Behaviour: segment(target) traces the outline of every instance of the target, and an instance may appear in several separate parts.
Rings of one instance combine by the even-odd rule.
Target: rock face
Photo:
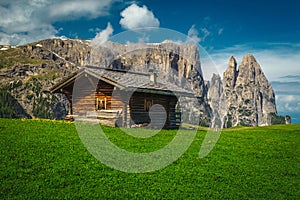
[[[207,95],[208,101],[212,110],[212,122],[211,126],[214,127],[219,127],[219,128],[223,127],[223,121],[221,117],[222,116],[224,116],[224,112],[226,109],[224,102],[223,95],[223,86],[221,78],[219,75],[213,74],[213,75],[210,82],[207,83],[208,92]]]
[[[82,64],[83,64],[90,49],[89,45],[79,40],[72,40],[50,39],[16,47],[8,47],[4,50],[0,50],[0,78],[1,76],[0,91],[9,95],[18,102],[20,106],[24,112],[18,112],[17,117],[26,117],[52,118],[59,119],[65,116],[68,105],[66,98],[62,95],[58,94],[52,94],[48,92],[49,88],[75,71]],[[15,106],[8,106],[0,108],[0,117],[9,117],[8,113],[11,113]],[[5,99],[1,97],[0,101],[5,101]]]
[[[270,114],[277,114],[275,102],[275,94],[269,82],[262,71],[260,66],[254,57],[255,56],[249,54],[249,55],[244,56],[241,65],[237,68],[237,63],[234,57],[231,57],[227,68],[223,75],[222,84],[219,77],[217,80],[217,84],[213,84],[216,82],[215,76],[211,81],[211,85],[208,94],[210,97],[210,105],[215,111],[215,116],[221,123],[223,127],[228,127],[241,125],[252,126],[256,126],[271,125],[271,121]],[[212,100],[212,98],[217,98],[219,103],[216,104],[216,100]],[[218,125],[218,122],[214,123]]]

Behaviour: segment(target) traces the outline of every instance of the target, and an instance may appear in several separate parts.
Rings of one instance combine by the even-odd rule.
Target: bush
[[[25,111],[22,107],[12,95],[4,89],[0,89],[0,118],[20,118],[24,117],[26,118],[30,118],[30,117]]]
[[[285,124],[285,117],[283,116],[278,116],[278,115],[274,113],[270,113],[271,123],[272,124],[274,125],[279,124]]]

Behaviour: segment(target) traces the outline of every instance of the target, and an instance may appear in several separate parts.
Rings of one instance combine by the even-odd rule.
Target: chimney
[[[155,68],[149,70],[150,74],[150,84],[157,85],[157,76],[158,70]]]

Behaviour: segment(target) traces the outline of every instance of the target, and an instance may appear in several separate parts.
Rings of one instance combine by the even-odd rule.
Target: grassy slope
[[[28,56],[22,52],[22,50],[18,47],[16,48],[11,48],[7,50],[3,51],[0,52],[0,69],[3,68],[10,68],[13,66],[18,65],[22,65],[26,64],[31,65],[39,65],[45,63],[45,61],[38,59],[36,59],[28,58]]]
[[[194,198],[239,198],[296,199],[300,197],[300,183],[299,179],[300,165],[300,125],[278,126],[251,128],[228,129],[223,131],[217,144],[209,155],[202,159],[198,158],[200,146],[205,135],[206,131],[199,131],[192,145],[182,157],[171,165],[162,170],[145,174],[130,174],[117,171],[103,165],[88,153],[77,135],[74,124],[64,123],[56,121],[16,120],[0,119],[0,175],[1,179],[0,186],[0,199],[15,198],[41,199],[58,198],[98,198],[105,199],[128,198],[174,198],[179,199]],[[152,151],[161,147],[171,140],[176,131],[166,131],[149,139],[134,139],[122,134],[118,129],[106,128],[107,134],[112,141],[122,147],[132,151]]]

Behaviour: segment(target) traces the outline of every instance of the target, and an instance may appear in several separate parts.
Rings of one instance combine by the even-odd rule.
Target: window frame
[[[97,97],[95,100],[95,109],[96,111],[101,110],[106,110],[107,108],[107,102],[105,97]]]

